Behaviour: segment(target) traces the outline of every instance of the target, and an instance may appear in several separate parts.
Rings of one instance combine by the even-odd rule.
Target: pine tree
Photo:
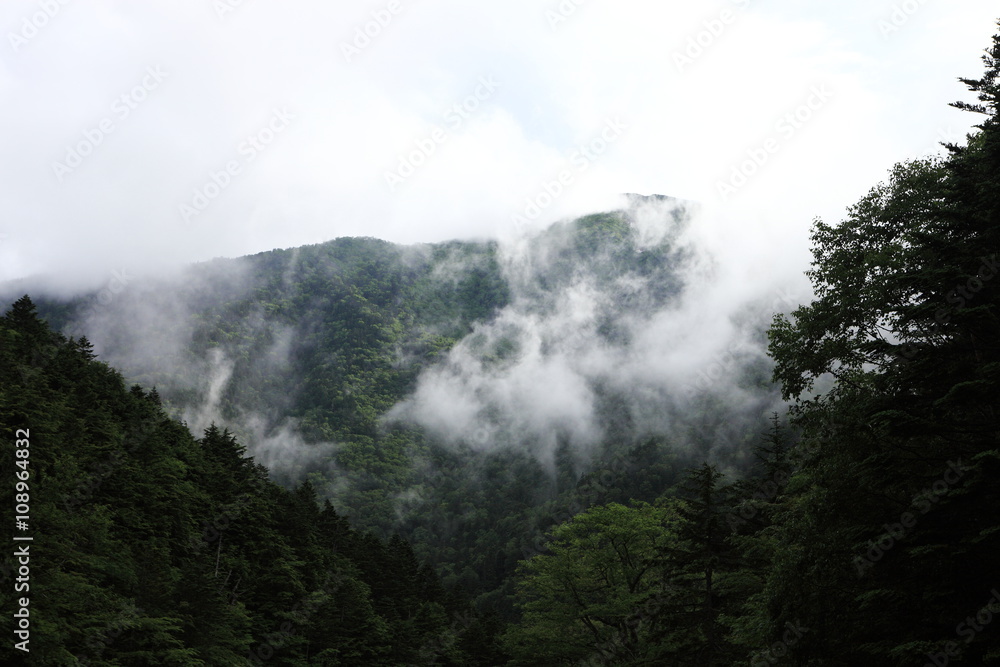
[[[737,554],[729,540],[731,532],[728,519],[733,507],[732,488],[723,484],[724,477],[713,464],[704,463],[700,468],[691,469],[674,492],[681,501],[678,507],[680,518],[677,542],[664,551],[671,588],[684,592],[685,609],[662,623],[674,633],[682,626],[687,644],[674,659],[683,664],[718,665],[729,664],[731,651],[726,629],[719,620],[730,594],[729,574],[736,568]]]
[[[888,183],[874,188],[837,228],[817,223],[814,235],[815,302],[794,312],[794,323],[779,317],[770,331],[771,351],[786,399],[796,399],[793,413],[806,441],[815,443],[819,452],[799,474],[799,493],[776,515],[780,523],[774,565],[766,589],[767,622],[773,638],[785,623],[800,623],[812,629],[795,648],[796,658],[875,664],[912,664],[954,649],[950,657],[984,664],[998,631],[988,628],[958,644],[955,625],[988,599],[995,573],[992,557],[1000,547],[1000,530],[983,510],[1000,498],[1000,436],[994,399],[1000,388],[1000,294],[995,249],[1000,247],[1000,150],[996,81],[1000,36],[986,56],[987,74],[980,80],[964,80],[982,103],[955,105],[988,116],[975,134],[943,160],[919,160],[896,167]],[[801,396],[826,372],[837,380],[833,388],[810,398]]]

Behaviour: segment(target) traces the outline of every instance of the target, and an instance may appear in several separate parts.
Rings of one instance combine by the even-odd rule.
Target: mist
[[[831,8],[790,1],[552,3],[518,0],[485,9],[455,0],[406,3],[357,55],[344,51],[387,4],[378,0],[341,6],[306,0],[286,4],[92,0],[86,6],[60,2],[44,13],[37,1],[11,0],[0,5],[5,50],[0,72],[0,151],[6,157],[0,165],[0,280],[44,275],[63,290],[108,288],[118,275],[155,276],[192,262],[367,234],[403,244],[504,235],[513,216],[542,201],[538,225],[610,208],[620,191],[660,192],[707,203],[720,202],[719,190],[769,138],[780,140],[777,151],[727,201],[740,207],[735,224],[753,224],[762,215],[770,228],[801,241],[800,225],[817,214],[833,219],[899,160],[940,150],[939,141],[961,141],[971,121],[946,103],[965,94],[956,77],[975,75],[996,17],[994,2],[927,3],[888,33],[880,28],[898,3],[853,0]],[[819,85],[830,95],[790,137],[775,128],[804,104]],[[385,178],[403,163],[415,170],[392,190]],[[718,36],[702,34],[725,10],[734,18]],[[566,186],[548,203],[543,197],[564,171]],[[601,146],[609,122],[622,129]]]
[[[522,226],[495,241],[497,262],[510,293],[507,305],[479,321],[443,357],[422,366],[411,393],[383,414],[382,428],[416,427],[442,446],[488,454],[508,449],[528,453],[551,471],[557,448],[567,445],[582,470],[615,439],[667,436],[673,448],[689,457],[704,456],[728,466],[745,456],[746,430],[781,404],[774,392],[760,391],[770,371],[763,332],[775,312],[788,312],[809,296],[798,258],[764,235],[745,234],[739,252],[728,252],[719,228],[732,225],[725,213],[693,202],[658,196],[623,195],[617,211],[543,226]],[[118,288],[87,292],[61,326],[68,335],[88,336],[100,358],[125,371],[128,381],[157,386],[167,405],[198,437],[212,422],[231,429],[278,480],[295,480],[312,471],[341,480],[334,461],[340,444],[301,432],[299,421],[289,414],[295,392],[261,403],[253,382],[299,386],[293,356],[323,315],[312,311],[303,322],[269,316],[253,296],[266,279],[250,261],[217,260],[194,265],[170,277],[132,281]],[[452,253],[437,260],[429,277],[433,285],[453,286],[471,270],[483,270],[485,258]],[[297,280],[299,249],[283,255],[276,270],[286,290]],[[399,260],[414,267],[430,261],[429,246],[399,247]],[[395,362],[404,368],[418,361],[403,355]],[[449,329],[457,323],[441,321],[434,326]],[[209,345],[201,357],[192,351]]]
[[[723,263],[704,242],[711,213],[692,203],[669,198],[626,197],[622,211],[629,232],[619,245],[582,259],[569,249],[575,240],[559,225],[506,239],[499,244],[503,273],[511,289],[511,303],[457,344],[442,362],[422,372],[413,395],[390,410],[385,421],[417,424],[442,442],[483,452],[510,447],[527,450],[551,467],[558,444],[569,442],[580,457],[589,458],[610,435],[607,427],[624,428],[635,438],[668,433],[678,448],[694,447],[686,433],[694,421],[690,412],[707,400],[716,401],[742,427],[750,415],[784,409],[774,395],[763,396],[747,372],[770,373],[762,333],[776,312],[788,312],[809,296],[802,280],[785,280],[778,270],[747,280],[747,273],[761,257],[747,252],[741,266]],[[627,247],[655,256],[662,263],[647,275],[615,268],[609,252]],[[731,460],[746,437],[737,428],[709,435],[715,440],[707,452],[686,452]]]

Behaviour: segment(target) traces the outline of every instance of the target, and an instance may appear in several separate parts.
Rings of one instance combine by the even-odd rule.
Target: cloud
[[[740,426],[778,403],[775,395],[760,391],[749,374],[768,369],[760,333],[774,311],[790,310],[805,293],[770,291],[765,279],[750,288],[732,289],[740,280],[699,243],[697,228],[709,225],[705,210],[672,199],[630,197],[623,213],[567,223],[500,244],[500,257],[511,292],[510,304],[458,343],[441,362],[422,371],[413,394],[390,411],[386,421],[415,424],[429,431],[438,441],[485,452],[510,447],[528,451],[551,464],[559,444],[568,444],[584,458],[612,439],[672,433],[679,448],[698,446],[683,431],[704,420],[699,408],[706,400],[718,402],[714,410],[733,419],[728,433],[721,431],[703,454],[733,457]]]
[[[789,0],[646,3],[642,1],[568,3],[516,0],[485,9],[455,0],[404,1],[386,23],[387,2],[376,0],[343,6],[307,0],[279,4],[231,0],[179,5],[161,0],[135,4],[98,0],[83,5],[10,0],[0,10],[5,56],[0,62],[0,134],[1,280],[46,273],[65,290],[101,286],[116,271],[153,275],[186,262],[314,243],[346,235],[368,235],[405,243],[508,234],[512,216],[571,163],[571,155],[618,116],[629,128],[541,214],[538,225],[608,207],[620,192],[662,192],[711,204],[717,197],[717,184],[775,131],[776,122],[803,103],[813,85],[827,85],[835,95],[732,200],[741,225],[771,225],[803,247],[802,229],[816,215],[835,218],[900,159],[924,152],[946,130],[961,135],[973,120],[945,105],[965,92],[955,78],[980,74],[979,56],[995,26],[995,6],[983,0],[955,6],[926,2],[888,37],[879,31],[879,21],[893,16],[895,3],[845,2],[834,11]],[[439,127],[448,135],[402,186],[391,192],[384,177]],[[235,162],[240,169],[197,216],[186,222],[180,210]],[[446,114],[475,94],[484,76],[500,84],[455,126]],[[252,159],[240,146],[267,133],[276,109],[294,116]],[[343,49],[362,31],[370,41],[349,63]],[[703,45],[691,64],[679,69],[676,59],[693,41]],[[55,173],[72,152],[87,152],[70,173]],[[37,17],[43,5],[59,7],[43,20]]]
[[[248,262],[221,261],[192,266],[178,276],[153,281],[137,280],[103,301],[100,292],[85,302],[82,310],[69,324],[69,334],[88,336],[100,358],[127,373],[130,380],[150,387],[156,385],[163,399],[197,438],[213,423],[234,433],[258,462],[264,464],[278,481],[299,481],[310,472],[322,471],[328,474],[330,492],[341,490],[332,460],[339,446],[331,442],[305,442],[297,421],[287,415],[288,405],[276,400],[264,405],[254,401],[254,387],[247,385],[247,377],[267,376],[272,382],[286,381],[291,370],[291,355],[298,332],[294,325],[267,317],[260,307],[232,318],[225,309],[250,295],[257,284],[251,277]],[[282,278],[287,286],[299,254],[293,250]],[[201,347],[213,326],[221,326],[219,340],[205,348]]]

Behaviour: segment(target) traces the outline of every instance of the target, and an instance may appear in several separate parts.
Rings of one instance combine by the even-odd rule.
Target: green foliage
[[[997,412],[1000,326],[996,249],[1000,247],[1000,90],[1000,34],[986,56],[987,73],[982,79],[964,80],[982,103],[955,105],[987,116],[967,146],[951,146],[950,157],[904,163],[849,211],[840,226],[815,223],[812,278],[816,299],[787,318],[777,316],[769,333],[776,378],[791,405],[796,437],[787,437],[777,421],[757,452],[758,464],[749,477],[726,487],[713,465],[694,469],[672,492],[676,519],[670,529],[643,529],[628,518],[588,527],[577,517],[553,529],[553,551],[524,562],[519,592],[525,617],[504,635],[519,664],[574,664],[587,659],[585,645],[607,629],[595,623],[592,609],[620,611],[623,587],[609,591],[608,566],[585,551],[604,553],[620,527],[658,546],[660,559],[649,559],[659,571],[666,600],[644,616],[640,627],[653,629],[647,640],[658,652],[642,656],[643,664],[770,664],[827,665],[998,664],[1000,635],[986,602],[997,598],[995,556],[1000,548],[1000,529],[989,510],[1000,500],[1000,447]],[[632,664],[625,658],[598,655],[589,664]],[[573,592],[596,592],[597,601]]]
[[[651,640],[651,625],[637,613],[647,601],[663,593],[664,574],[659,564],[658,553],[676,539],[677,511],[672,507],[654,507],[643,503],[631,508],[613,503],[589,510],[558,526],[552,531],[547,553],[538,555],[524,562],[519,570],[523,620],[508,631],[505,641],[516,665],[574,665],[589,659],[614,660],[613,664],[641,664],[657,651]]]
[[[774,638],[788,621],[812,628],[794,652],[800,664],[918,664],[940,655],[972,664],[991,664],[989,655],[998,640],[997,627],[986,626],[966,638],[958,636],[961,620],[976,612],[995,585],[994,555],[1000,546],[994,521],[983,511],[998,499],[998,418],[994,405],[1000,380],[997,249],[1000,245],[1000,127],[996,124],[999,35],[986,57],[987,73],[983,80],[965,80],[985,105],[958,105],[988,115],[979,132],[944,160],[919,160],[896,167],[887,184],[875,187],[839,226],[815,225],[813,279],[817,299],[794,313],[793,321],[777,317],[771,332],[771,351],[786,398],[795,399],[794,414],[805,440],[819,455],[808,458],[798,477],[801,483],[774,513],[772,568],[759,598],[755,625]],[[819,393],[818,389],[828,376],[836,381]]]
[[[0,320],[0,456],[0,474],[15,479],[15,432],[29,433],[31,587],[20,594],[30,597],[30,665],[232,665],[265,660],[273,665],[398,665],[421,661],[420,646],[440,646],[442,637],[456,638],[449,617],[469,611],[461,599],[446,594],[434,572],[420,565],[408,543],[397,537],[387,542],[357,531],[327,503],[322,508],[308,481],[289,491],[273,484],[231,433],[212,425],[199,440],[164,414],[158,396],[135,385],[127,390],[121,374],[94,359],[89,344],[51,332],[25,296]],[[446,653],[451,664],[477,664],[478,658],[456,645],[445,651],[427,650],[423,659]],[[4,562],[3,608],[12,608],[14,563]],[[24,655],[8,642],[0,651],[3,664],[22,664]],[[486,634],[478,653],[488,655],[492,635]],[[9,492],[7,508],[15,505]]]
[[[760,665],[891,665],[1000,663],[1000,623],[970,623],[994,592],[1000,527],[988,509],[1000,504],[1000,446],[995,396],[1000,395],[997,249],[1000,245],[1000,35],[986,55],[982,79],[963,79],[979,101],[954,105],[984,117],[975,134],[945,157],[901,163],[835,226],[817,221],[812,232],[814,301],[773,322],[768,335],[775,379],[791,406],[791,431],[775,420],[742,480],[736,468],[695,461],[680,451],[713,451],[732,412],[720,396],[693,397],[682,443],[636,431],[623,398],[607,381],[591,387],[608,438],[584,458],[558,433],[551,468],[521,450],[476,446],[443,447],[418,429],[384,422],[386,412],[412,391],[419,374],[461,340],[485,372],[501,370],[521,353],[517,337],[475,332],[516,294],[539,312],[583,278],[611,297],[599,334],[615,346],[629,344],[620,319],[670,305],[682,287],[673,239],[643,240],[622,211],[554,225],[529,243],[524,260],[539,267],[528,280],[489,243],[450,243],[406,248],[371,239],[350,239],[199,266],[180,294],[138,296],[183,321],[192,346],[165,350],[147,365],[118,371],[96,360],[91,343],[52,332],[27,296],[17,300],[0,322],[0,476],[13,478],[15,429],[31,431],[32,664],[225,665],[261,662],[277,665]],[[251,416],[274,428],[291,423],[320,453],[274,482],[240,443],[253,445]],[[183,367],[229,375],[217,405],[227,427],[210,426],[199,439],[171,417],[196,404],[198,379],[178,375]],[[87,304],[47,302],[41,310],[59,328],[73,323]],[[106,351],[139,344],[124,326],[101,340]],[[740,383],[765,389],[764,364],[741,366]],[[5,665],[23,658],[8,645],[0,650]],[[7,584],[15,572],[8,557],[1,568]],[[10,608],[11,587],[4,585],[0,600]]]

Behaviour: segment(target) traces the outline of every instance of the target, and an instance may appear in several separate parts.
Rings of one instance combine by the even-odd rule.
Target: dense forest
[[[736,347],[721,365],[727,378],[661,393],[615,380],[652,321],[675,314],[698,259],[681,241],[687,203],[634,197],[631,208],[554,225],[530,240],[513,263],[495,243],[461,242],[405,247],[370,239],[351,239],[194,266],[181,280],[68,299],[35,295],[17,298],[0,321],[0,423],[9,526],[18,502],[30,499],[29,542],[15,542],[3,561],[3,605],[16,639],[18,598],[30,594],[30,655],[7,643],[0,650],[4,664],[61,665],[981,665],[1000,664],[1000,525],[994,508],[1000,505],[1000,319],[996,255],[1000,243],[1000,34],[986,54],[983,77],[961,80],[978,99],[952,105],[981,117],[975,132],[945,155],[900,163],[835,225],[813,224],[812,301],[785,314],[764,306],[741,316],[746,339],[767,347],[767,358]],[[566,398],[549,402],[530,382],[576,369],[566,358],[586,359],[589,419],[583,426]],[[636,222],[651,203],[674,211],[668,232],[650,240]],[[15,588],[22,545],[30,549],[30,588]],[[568,304],[588,304],[586,316],[558,319]],[[532,401],[508,398],[513,387]]]
[[[22,595],[30,595],[30,661],[6,642],[2,650],[4,664],[92,665],[381,664],[496,664],[498,653],[490,639],[497,633],[489,620],[475,615],[462,595],[444,589],[437,574],[417,560],[409,543],[397,537],[385,540],[355,529],[305,482],[287,490],[275,484],[228,431],[211,426],[196,440],[185,426],[165,414],[157,391],[127,385],[119,372],[96,360],[87,338],[67,339],[39,320],[28,297],[17,300],[0,323],[3,427],[19,439],[4,442],[3,474],[12,480],[22,470],[30,500],[30,574]],[[3,563],[5,609],[22,562],[8,556]]]
[[[731,400],[704,382],[691,388],[656,380],[642,397],[615,365],[637,351],[637,341],[677,309],[693,259],[679,237],[688,221],[687,204],[664,198],[634,197],[632,209],[589,216],[548,228],[533,239],[529,250],[510,259],[492,242],[456,242],[409,248],[373,239],[349,239],[196,266],[176,283],[133,284],[105,304],[99,294],[66,301],[36,298],[41,316],[68,337],[88,337],[103,360],[120,369],[129,381],[157,391],[167,412],[187,423],[196,436],[214,424],[227,429],[269,469],[271,479],[289,488],[308,479],[318,495],[358,527],[386,539],[398,534],[411,542],[418,558],[435,569],[445,586],[461,588],[481,613],[516,618],[514,577],[518,562],[544,545],[546,530],[585,507],[612,501],[653,501],[706,456],[731,469],[745,468],[751,445],[780,399],[764,355],[768,311],[763,306],[746,317],[756,346],[736,349],[721,362],[739,400]],[[526,386],[526,382],[576,372],[569,385],[586,383],[588,395],[567,409],[546,385]],[[667,206],[666,234],[644,242],[634,224],[643,206]],[[574,369],[572,356],[588,359],[598,371]],[[462,404],[468,394],[476,397],[471,408]],[[463,424],[455,414],[472,412]]]

